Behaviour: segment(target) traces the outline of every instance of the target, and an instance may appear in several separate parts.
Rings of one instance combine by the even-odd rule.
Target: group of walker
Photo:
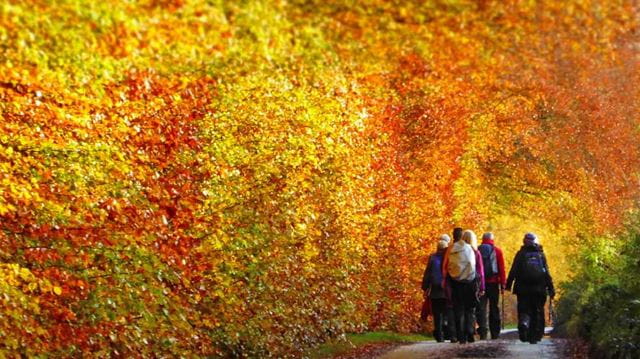
[[[494,242],[494,235],[490,232],[482,234],[482,242],[479,246],[474,231],[453,228],[453,244],[447,233],[440,236],[437,245],[437,251],[430,256],[423,277],[422,288],[425,293],[425,300],[430,303],[434,326],[434,337],[439,343],[448,339],[453,343],[470,343],[475,341],[476,327],[480,339],[485,340],[490,332],[491,339],[498,339],[501,331],[501,319],[499,301],[505,290],[510,291],[514,282],[513,293],[517,296],[518,332],[521,341],[535,344],[543,338],[545,325],[544,307],[547,295],[553,299],[555,292],[552,279],[543,250],[535,234],[527,233],[524,237],[522,246],[515,256],[508,277],[506,279],[503,252]],[[489,307],[487,319],[487,304]]]

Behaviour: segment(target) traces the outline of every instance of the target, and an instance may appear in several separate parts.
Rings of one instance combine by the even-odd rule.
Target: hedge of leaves
[[[0,3],[0,301],[0,354],[61,357],[79,356],[296,357],[310,346],[345,333],[376,329],[415,330],[421,298],[418,281],[435,238],[456,224],[479,231],[493,229],[510,257],[517,248],[523,232],[536,228],[544,240],[559,280],[573,269],[564,253],[576,253],[575,232],[607,233],[619,227],[638,197],[640,160],[638,128],[638,7],[625,1],[505,1],[437,0],[431,1],[267,0],[147,0],[143,1],[9,0]]]
[[[560,327],[565,333],[584,338],[591,344],[594,356],[609,358],[635,358],[640,352],[640,281],[637,274],[640,270],[640,232],[636,220],[629,228],[627,233],[623,233],[618,237],[600,238],[598,243],[584,249],[579,261],[581,265],[572,280],[564,285],[562,299],[559,304],[559,315]]]

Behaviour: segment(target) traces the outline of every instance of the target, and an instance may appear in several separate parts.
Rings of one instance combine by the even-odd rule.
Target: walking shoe
[[[527,342],[528,340],[528,336],[527,334],[529,329],[527,325],[525,324],[521,324],[518,326],[519,340],[523,342]]]
[[[467,337],[467,342],[472,343],[476,341],[476,338],[474,338],[473,334],[469,334]]]

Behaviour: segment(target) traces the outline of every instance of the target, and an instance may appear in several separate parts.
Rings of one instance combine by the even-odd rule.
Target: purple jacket
[[[484,270],[482,256],[479,250],[474,250],[474,251],[476,258],[476,279],[479,278],[480,284],[479,288],[481,292],[485,292],[485,285]]]

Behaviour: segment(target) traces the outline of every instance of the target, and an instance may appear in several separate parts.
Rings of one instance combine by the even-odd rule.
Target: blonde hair
[[[473,231],[469,230],[465,230],[462,236],[462,240],[466,242],[468,244],[475,250],[477,250],[478,246],[477,236],[476,235]]]

